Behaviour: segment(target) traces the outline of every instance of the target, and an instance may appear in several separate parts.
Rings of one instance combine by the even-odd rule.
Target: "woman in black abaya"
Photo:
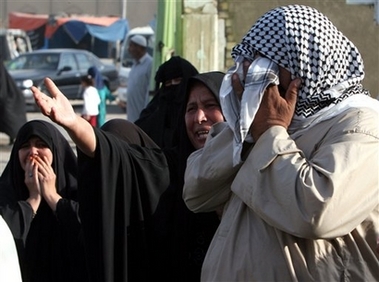
[[[13,79],[9,74],[0,57],[0,132],[3,132],[8,135],[11,144],[15,138],[18,131],[21,127],[27,120],[26,115],[26,109],[25,100],[23,95],[16,85]]]
[[[192,143],[188,135],[188,126],[185,119],[190,94],[194,91],[198,91],[200,87],[208,89],[215,99],[216,107],[220,109],[219,100],[219,90],[225,73],[214,71],[216,72],[201,73],[189,78],[183,97],[182,103],[179,113],[179,119],[177,124],[173,142],[178,145],[169,149],[163,149],[170,167],[170,185],[161,198],[154,216],[155,232],[156,261],[155,270],[163,281],[172,281],[191,282],[200,281],[200,273],[203,261],[209,245],[219,224],[219,217],[215,212],[205,213],[194,213],[188,209],[183,200],[182,196],[184,181],[184,175],[188,156],[198,148],[198,145]],[[208,126],[212,125],[213,120],[207,116]],[[214,103],[207,99],[204,107],[210,107],[209,103]]]
[[[152,233],[152,215],[156,208],[160,196],[167,187],[169,182],[169,173],[166,158],[157,145],[140,129],[134,124],[124,120],[110,120],[103,125],[102,129],[93,128],[96,138],[96,149],[93,156],[89,156],[78,149],[79,171],[79,188],[80,210],[86,245],[86,249],[90,269],[91,281],[107,282],[120,281],[153,281],[157,278],[151,270],[153,264]]]
[[[0,213],[10,228],[16,243],[22,275],[24,282],[48,282],[87,281],[84,254],[84,247],[82,243],[80,220],[78,214],[77,191],[77,159],[72,149],[66,139],[53,124],[40,120],[33,120],[22,126],[18,133],[11,152],[10,158],[0,178]]]
[[[181,117],[181,108],[185,98],[184,97],[188,79],[198,73],[197,69],[189,62],[179,56],[174,56],[160,66],[157,71],[155,76],[156,88],[156,92],[153,98],[147,106],[141,113],[140,118],[134,122],[161,148],[170,148],[174,146],[173,139],[178,123],[178,121]]]
[[[180,133],[176,140],[182,144],[174,149],[162,151],[139,127],[125,120],[113,120],[108,122],[100,129],[93,127],[76,115],[70,103],[49,78],[44,81],[53,98],[48,97],[33,87],[34,96],[43,114],[64,127],[78,147],[78,163],[79,169],[78,178],[80,211],[91,278],[91,281],[107,282],[120,281],[195,281],[200,280],[201,264],[209,243],[218,224],[218,218],[215,213],[204,215],[191,213],[186,207],[181,197],[186,159],[195,148],[186,135],[186,126],[184,120],[185,106],[180,119]],[[189,92],[201,85],[202,89],[211,92],[211,108],[220,112],[218,100],[218,92],[224,73],[212,72],[195,78]],[[164,252],[169,256],[159,256],[160,251]],[[209,129],[211,124],[207,122]]]

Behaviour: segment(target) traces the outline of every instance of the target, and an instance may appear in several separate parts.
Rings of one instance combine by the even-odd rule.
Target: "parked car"
[[[42,80],[46,77],[50,77],[62,92],[71,100],[78,100],[82,99],[81,77],[87,74],[88,67],[95,66],[99,69],[103,76],[105,83],[112,92],[116,91],[119,86],[119,82],[118,71],[115,65],[103,63],[100,59],[89,51],[77,49],[43,49],[21,54],[17,57],[6,64],[7,69],[24,95],[27,104],[34,104],[34,99],[30,87],[33,85],[40,88],[43,91],[47,91]]]

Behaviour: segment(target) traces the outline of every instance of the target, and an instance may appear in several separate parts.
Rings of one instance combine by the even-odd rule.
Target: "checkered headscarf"
[[[300,91],[293,120],[303,120],[309,117],[313,118],[325,110],[354,94],[362,93],[369,95],[368,91],[363,90],[361,83],[364,77],[364,68],[362,59],[358,50],[351,41],[344,36],[325,16],[313,8],[299,5],[290,5],[273,9],[262,16],[244,37],[241,43],[235,46],[232,51],[232,57],[235,58],[241,55],[248,58],[253,59],[256,52],[258,52],[289,71],[294,79],[298,77],[302,79],[302,86]]]

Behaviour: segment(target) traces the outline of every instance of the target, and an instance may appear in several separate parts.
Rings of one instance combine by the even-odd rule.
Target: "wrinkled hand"
[[[270,86],[266,89],[264,94],[259,108],[256,114],[252,124],[250,128],[250,133],[254,140],[258,140],[259,137],[268,129],[273,126],[282,126],[287,129],[291,122],[295,109],[297,99],[298,91],[301,81],[300,79],[294,79],[290,84],[286,92],[285,97],[282,97],[279,92],[277,85]]]
[[[62,93],[56,86],[53,81],[49,78],[45,78],[44,82],[48,91],[51,93],[52,97],[50,97],[42,92],[37,88],[33,86],[31,87],[36,104],[39,106],[41,113],[50,118],[54,122],[65,127],[69,128],[75,124],[77,116],[69,100]]]

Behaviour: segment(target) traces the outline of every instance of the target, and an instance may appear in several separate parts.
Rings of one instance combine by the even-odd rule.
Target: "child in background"
[[[107,104],[107,100],[112,101],[116,100],[115,99],[111,92],[104,82],[104,80],[101,73],[96,67],[97,66],[93,66],[88,69],[88,75],[90,75],[93,77],[94,85],[93,85],[98,91],[99,97],[100,95],[99,113],[97,117],[97,127],[100,127],[105,123],[106,119],[106,114],[107,110],[106,108]]]
[[[97,117],[99,113],[100,96],[97,90],[94,86],[94,84],[93,77],[89,75],[86,75],[81,78],[81,82],[84,89],[83,94],[83,99],[84,101],[82,113],[82,117],[89,122],[92,126],[97,127]]]

